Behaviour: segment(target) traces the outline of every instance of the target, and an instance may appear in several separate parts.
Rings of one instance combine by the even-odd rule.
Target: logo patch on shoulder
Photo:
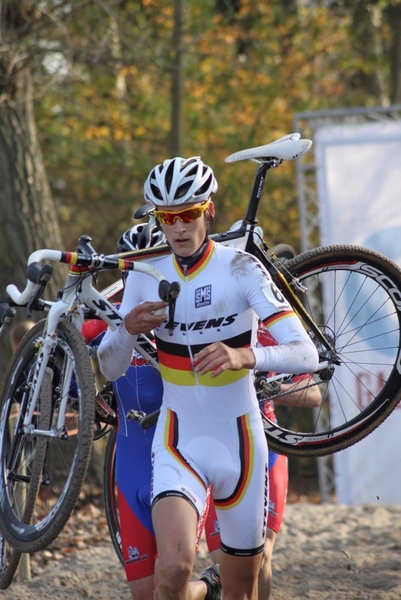
[[[195,290],[195,308],[198,308],[210,305],[211,303],[211,284],[204,286]]]

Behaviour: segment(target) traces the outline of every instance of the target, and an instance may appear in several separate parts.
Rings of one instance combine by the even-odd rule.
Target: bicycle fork
[[[65,362],[62,382],[62,386],[60,390],[60,402],[57,421],[54,427],[45,430],[36,428],[33,424],[33,417],[43,383],[46,371],[52,351],[56,348],[59,342],[56,330],[56,326],[50,323],[57,323],[60,315],[65,312],[65,307],[64,303],[56,304],[50,310],[47,323],[46,332],[39,342],[40,348],[35,366],[32,380],[30,384],[30,390],[27,407],[22,427],[22,433],[31,437],[53,438],[66,439],[68,436],[65,426],[65,415],[69,394],[70,384],[73,374],[73,361],[72,357]]]

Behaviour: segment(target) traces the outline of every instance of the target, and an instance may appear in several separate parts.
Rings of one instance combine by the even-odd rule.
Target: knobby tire
[[[23,552],[35,552],[44,549],[56,538],[68,520],[79,496],[86,474],[91,453],[95,407],[95,392],[93,372],[85,342],[75,327],[66,321],[60,321],[57,330],[57,341],[49,360],[45,377],[34,414],[34,426],[40,429],[56,428],[63,386],[68,398],[64,436],[48,438],[26,435],[21,428],[24,418],[34,367],[39,350],[45,321],[41,321],[26,334],[14,354],[5,373],[0,391],[0,407],[2,418],[0,426],[0,527],[5,538],[16,549]],[[62,379],[69,364],[73,367],[72,378],[66,382]],[[46,385],[51,386],[46,393]],[[51,403],[49,412],[48,399]]]
[[[20,563],[22,553],[19,551],[12,548],[1,534],[0,535],[0,590],[5,590],[10,586]]]

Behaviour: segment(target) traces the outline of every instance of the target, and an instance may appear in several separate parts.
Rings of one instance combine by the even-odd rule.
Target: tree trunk
[[[26,262],[30,253],[39,248],[61,248],[61,236],[40,149],[38,144],[33,109],[33,94],[32,79],[28,67],[14,74],[12,83],[13,97],[5,90],[1,89],[0,120],[0,245],[1,295],[5,293],[5,285],[12,282],[23,288],[26,282]],[[61,282],[60,277],[61,273],[57,270],[49,285],[48,293],[53,299]]]
[[[21,289],[25,288],[27,257],[35,250],[41,248],[62,248],[60,233],[40,150],[38,145],[33,110],[33,98],[32,83],[29,71],[26,69],[13,76],[13,95],[12,99],[4,88],[0,90],[0,271],[2,275],[0,283],[0,298],[6,295],[5,287],[10,283],[14,283]],[[62,286],[64,267],[58,266],[48,286],[46,297],[55,299],[57,290]],[[11,353],[9,340],[3,338],[0,342],[0,368],[2,372]],[[24,319],[26,315],[25,309],[17,310],[17,320]]]

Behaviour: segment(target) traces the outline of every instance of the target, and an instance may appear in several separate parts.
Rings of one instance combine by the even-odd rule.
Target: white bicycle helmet
[[[217,191],[218,185],[212,169],[203,163],[200,157],[193,157],[186,159],[179,157],[166,160],[152,169],[144,185],[144,194],[147,204],[159,206],[170,206],[179,205],[187,203],[194,203],[206,201]]]
[[[134,250],[133,251],[147,248],[162,244],[166,242],[163,232],[159,230],[153,218],[148,223],[135,225],[123,233],[120,237],[117,244],[116,253],[120,253]]]

